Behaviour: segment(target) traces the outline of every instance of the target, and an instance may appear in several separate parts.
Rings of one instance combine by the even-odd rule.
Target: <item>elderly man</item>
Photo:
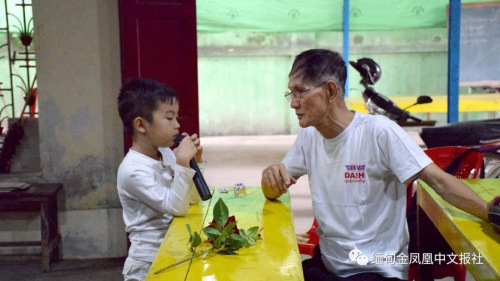
[[[348,110],[344,100],[344,87],[346,76],[346,66],[339,54],[328,50],[314,49],[303,52],[296,57],[289,75],[289,90],[285,95],[296,113],[301,130],[282,162],[268,167],[262,172],[262,189],[266,198],[274,200],[284,193],[301,176],[307,174],[311,191],[314,213],[319,226],[317,230],[320,237],[319,250],[313,259],[303,262],[305,280],[390,280],[407,279],[408,265],[388,262],[377,263],[367,260],[377,254],[408,254],[409,237],[405,215],[406,197],[406,183],[420,177],[448,202],[478,217],[487,220],[487,209],[500,200],[499,196],[489,203],[485,202],[456,178],[442,171],[398,125],[384,116],[370,115]]]

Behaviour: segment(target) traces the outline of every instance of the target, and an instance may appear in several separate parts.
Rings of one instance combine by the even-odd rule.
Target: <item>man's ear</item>
[[[329,97],[328,95],[329,100],[333,100],[339,96],[340,94],[339,88],[337,84],[334,82],[330,80],[327,83],[328,91]]]
[[[133,127],[135,131],[136,131],[143,134],[147,131],[146,130],[145,126],[146,120],[145,120],[141,117],[137,117],[133,120],[132,125]]]

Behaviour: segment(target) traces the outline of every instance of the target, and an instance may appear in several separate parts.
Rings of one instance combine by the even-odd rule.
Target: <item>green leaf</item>
[[[188,231],[190,237],[189,242],[193,241],[192,240],[192,233],[191,228],[189,224],[186,224],[186,227]]]
[[[248,234],[246,235],[251,236],[257,236],[259,233],[259,227],[257,226],[253,226],[255,227],[252,227],[247,230]]]
[[[203,231],[208,238],[212,240],[216,240],[221,234],[222,233],[218,230],[214,228],[210,227],[207,227],[203,229]]]
[[[23,84],[24,88],[23,88],[19,86],[16,86],[22,89],[25,94],[28,93],[28,86],[26,82],[20,75],[14,74],[12,75],[15,76],[19,78]]]
[[[232,234],[233,232],[234,234],[234,229],[233,229],[236,224],[236,222],[233,222],[229,224],[225,227],[224,228],[222,232],[226,234],[226,236],[228,236]]]
[[[33,18],[32,17],[28,23],[27,28],[28,31],[31,31],[32,26],[33,22]]]
[[[256,243],[254,238],[250,237],[247,237],[246,240],[247,244],[246,248],[247,247],[255,245],[255,243]]]
[[[195,248],[200,245],[202,241],[201,242],[201,238],[200,235],[196,232],[194,232],[192,241],[191,242],[191,247],[194,248]]]
[[[221,198],[219,198],[213,209],[213,215],[215,222],[221,226],[224,226],[228,220],[229,214],[227,206]]]
[[[247,239],[246,239],[240,235],[236,234],[231,234],[228,238],[228,242],[232,248],[238,249],[242,247],[247,243]]]
[[[222,234],[221,234],[216,240],[215,239],[213,244],[214,248],[219,248],[223,247],[226,239],[226,237],[224,237],[224,234]]]

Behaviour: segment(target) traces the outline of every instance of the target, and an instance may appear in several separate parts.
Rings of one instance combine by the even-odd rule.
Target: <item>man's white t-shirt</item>
[[[364,272],[378,273],[387,277],[407,278],[408,264],[408,250],[407,252],[409,238],[406,220],[406,181],[432,162],[418,145],[410,138],[408,134],[395,123],[384,116],[369,115],[356,112],[353,120],[340,135],[332,139],[326,139],[313,127],[304,128],[299,133],[296,140],[282,162],[294,177],[308,175],[312,198],[314,214],[319,226],[317,230],[320,237],[320,245],[323,261],[328,269],[339,276],[347,276]]]

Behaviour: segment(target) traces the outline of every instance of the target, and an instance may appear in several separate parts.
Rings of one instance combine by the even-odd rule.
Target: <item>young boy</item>
[[[195,171],[189,167],[189,161],[201,150],[200,141],[197,135],[186,136],[175,150],[170,150],[175,138],[179,133],[180,126],[178,122],[179,101],[175,90],[165,84],[150,79],[136,78],[126,83],[121,90],[118,99],[118,110],[126,132],[133,135],[133,144],[120,165],[117,177],[118,194],[123,208],[123,217],[131,244],[123,270],[124,280],[144,280],[163,238],[174,216],[182,216],[187,213],[189,204],[198,203],[200,199],[192,180]]]

